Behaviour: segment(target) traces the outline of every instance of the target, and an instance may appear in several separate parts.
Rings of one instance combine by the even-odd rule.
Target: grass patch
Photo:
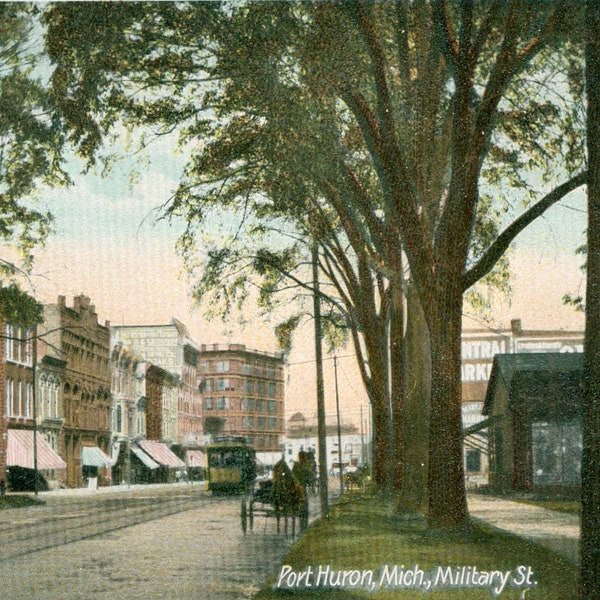
[[[292,590],[274,589],[276,579],[255,596],[255,600],[267,600],[291,597],[340,599],[351,598],[418,598],[422,596],[428,600],[449,599],[488,599],[496,597],[488,588],[470,588],[433,586],[426,593],[422,588],[394,589],[386,583],[379,589],[358,589],[350,585],[342,589],[316,587],[316,574],[319,566],[340,570],[373,571],[373,581],[378,583],[384,566],[404,565],[408,570],[418,566],[428,577],[431,572],[435,575],[437,567],[476,567],[478,571],[510,571],[512,576],[520,566],[531,567],[538,585],[515,587],[509,583],[502,591],[500,598],[559,600],[574,597],[578,584],[578,569],[567,560],[520,538],[502,533],[478,524],[471,524],[462,531],[443,532],[427,530],[422,519],[394,514],[393,504],[376,497],[347,498],[332,508],[330,518],[314,523],[292,548],[284,562],[298,572],[312,566],[312,589],[301,586]]]
[[[36,505],[44,504],[44,501],[34,498],[30,496],[20,495],[12,495],[0,496],[0,509],[21,508]]]

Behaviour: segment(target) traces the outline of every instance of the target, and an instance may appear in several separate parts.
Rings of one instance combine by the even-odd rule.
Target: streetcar
[[[208,469],[208,488],[214,494],[233,494],[252,493],[256,476],[256,452],[244,437],[232,436],[221,436],[214,439],[212,443],[206,446],[205,450],[207,455]]]

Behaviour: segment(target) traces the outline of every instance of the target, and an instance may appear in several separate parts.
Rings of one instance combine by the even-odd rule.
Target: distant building
[[[146,395],[147,399],[146,418],[146,426],[148,439],[160,441],[170,446],[176,443],[178,428],[178,410],[180,379],[157,365],[146,363]]]
[[[238,344],[218,345],[201,345],[199,360],[200,387],[203,399],[205,431],[208,434],[222,434],[248,437],[259,455],[271,453],[281,455],[281,437],[284,433],[284,398],[283,355],[247,349],[245,345]]]
[[[133,446],[141,440],[146,439],[146,410],[147,402],[145,380],[146,363],[143,362],[120,343],[113,344],[110,363],[112,407],[112,475],[113,483],[138,483],[142,478],[137,476],[136,465],[131,456]]]
[[[523,330],[521,319],[515,319],[511,321],[511,328],[499,330],[469,329],[463,330],[461,342],[462,356],[462,405],[463,427],[469,434],[465,436],[464,451],[464,460],[467,485],[479,485],[488,483],[488,432],[477,425],[484,420],[482,411],[495,355],[501,354],[558,352],[563,353],[579,353],[583,351],[584,331],[544,330]]]
[[[354,424],[340,422],[341,454],[339,450],[338,428],[337,422],[328,421],[326,426],[327,470],[331,474],[338,469],[340,462],[343,469],[363,466],[367,463],[369,441],[365,435],[361,435]],[[288,464],[296,461],[300,451],[312,451],[319,462],[318,445],[318,427],[316,418],[308,419],[301,413],[297,411],[288,419],[286,434],[284,441],[284,454]]]
[[[51,363],[57,376],[58,360],[64,361],[62,409],[50,407],[49,419],[63,418],[59,444],[60,454],[67,462],[66,483],[67,487],[80,487],[86,480],[99,480],[100,485],[110,483],[111,403],[109,365],[109,323],[99,324],[95,308],[84,294],[74,298],[73,307],[67,307],[64,296],[59,296],[57,303],[44,305],[44,322],[38,329],[46,344],[46,369],[50,378]],[[48,387],[48,394],[54,399],[54,384]]]
[[[490,442],[490,486],[492,490],[502,492],[520,491],[550,494],[578,494],[581,482],[583,377],[583,354],[549,353],[524,353],[497,355],[494,360],[483,412],[487,419]]]
[[[162,378],[168,383],[166,391],[173,388],[173,377],[178,377],[178,387],[177,424],[174,432],[170,418],[170,404],[164,406],[167,412],[158,419],[157,406],[156,402],[150,404],[152,436],[156,433],[160,423],[160,439],[171,439],[179,455],[185,453],[186,448],[197,448],[202,442],[203,429],[201,396],[198,387],[198,378],[197,367],[199,350],[191,338],[187,329],[181,322],[173,318],[170,324],[162,325],[126,326],[116,326],[112,328],[114,343],[120,342],[146,362],[160,368],[170,375]],[[158,374],[151,373],[154,382]],[[164,427],[170,427],[167,435]]]

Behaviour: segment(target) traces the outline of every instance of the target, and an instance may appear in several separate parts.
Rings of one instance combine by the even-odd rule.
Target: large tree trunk
[[[397,493],[401,491],[404,479],[405,459],[404,435],[405,419],[405,360],[404,337],[404,300],[401,280],[393,283],[391,291],[392,295],[390,321],[390,367],[391,401],[394,460],[393,468],[394,472],[394,488]]]
[[[588,150],[588,218],[586,312],[584,359],[584,386],[582,480],[581,551],[581,597],[587,599],[600,599],[600,6],[596,1],[588,0],[586,12],[587,30],[586,67],[586,83],[588,110],[587,140]]]
[[[461,379],[461,354],[462,294],[454,291],[457,287],[447,282],[444,286],[443,301],[437,301],[435,306],[427,307],[431,341],[431,362],[432,366],[428,490],[429,498],[427,519],[430,528],[447,528],[462,524],[468,517],[462,456]]]
[[[430,395],[431,371],[429,333],[420,300],[414,286],[410,283],[407,296],[406,367],[405,421],[404,436],[404,459],[405,465],[403,482],[397,512],[424,514],[427,506],[427,488]]]

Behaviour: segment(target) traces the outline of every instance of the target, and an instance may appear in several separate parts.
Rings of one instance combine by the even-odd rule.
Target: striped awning
[[[9,429],[7,432],[7,454],[6,463],[7,467],[14,466],[31,469],[34,469],[34,442],[33,431],[29,430],[15,430]],[[39,432],[36,432],[36,442],[37,468],[41,470],[60,469],[66,469],[66,463],[51,447],[41,435]]]
[[[112,460],[99,448],[95,446],[84,446],[82,449],[82,462],[83,466],[100,467],[112,466]]]
[[[207,459],[205,453],[199,450],[189,450],[187,453],[187,461],[188,467],[200,467],[207,468]]]
[[[139,445],[145,453],[146,453],[160,465],[172,468],[184,468],[186,467],[185,463],[176,456],[165,444],[159,442],[146,440],[139,442]]]
[[[160,465],[156,462],[147,454],[140,448],[136,446],[131,446],[131,450],[135,456],[137,456],[143,464],[147,467],[152,470],[157,469]]]

